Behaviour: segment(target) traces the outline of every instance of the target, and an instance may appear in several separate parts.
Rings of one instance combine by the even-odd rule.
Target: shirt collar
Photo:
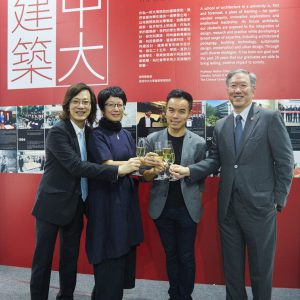
[[[233,112],[234,117],[235,119],[237,115],[241,115],[244,122],[245,121],[246,121],[250,110],[251,108],[252,103],[251,103],[240,113],[239,114],[234,111]]]
[[[85,131],[85,127],[82,128],[78,127],[78,125],[70,119],[71,122],[76,133],[76,135],[79,135],[82,131],[83,135]]]

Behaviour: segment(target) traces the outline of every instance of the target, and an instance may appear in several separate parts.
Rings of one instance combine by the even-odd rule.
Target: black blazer
[[[146,119],[145,117],[141,117],[137,126],[140,127],[146,127]],[[156,121],[154,118],[150,117],[150,124],[151,124],[150,126],[152,127],[153,122],[157,122]]]
[[[73,218],[77,208],[81,193],[80,182],[80,177],[85,177],[89,178],[96,177],[103,180],[112,181],[117,181],[118,167],[114,166],[102,165],[93,163],[86,161],[81,161],[80,150],[77,138],[76,133],[70,120],[58,122],[55,126],[50,129],[46,141],[46,160],[44,173],[36,194],[35,204],[33,208],[32,214],[36,217],[42,220],[59,225],[67,225]],[[88,138],[89,127],[86,127],[85,132]]]

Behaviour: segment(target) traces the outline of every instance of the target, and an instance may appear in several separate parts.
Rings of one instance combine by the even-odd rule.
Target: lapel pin
[[[254,118],[252,117],[250,118],[251,122]]]

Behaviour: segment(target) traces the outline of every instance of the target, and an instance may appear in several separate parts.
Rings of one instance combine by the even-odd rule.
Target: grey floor
[[[0,300],[26,300],[30,299],[29,287],[30,269],[4,266],[0,266]],[[168,285],[167,282],[146,280],[138,280],[135,289],[126,291],[124,296],[124,300],[164,300],[168,299],[167,294]],[[225,300],[225,287],[220,285],[212,285],[196,284],[193,296],[193,300]],[[90,299],[90,295],[93,285],[93,275],[87,275],[79,274],[75,294],[74,300],[85,300]],[[292,289],[274,288],[272,300],[300,300],[300,289]],[[51,286],[49,294],[49,300],[55,300],[55,297],[58,291],[58,272],[52,272],[51,281]],[[247,290],[249,296],[249,300],[252,299],[249,287]]]

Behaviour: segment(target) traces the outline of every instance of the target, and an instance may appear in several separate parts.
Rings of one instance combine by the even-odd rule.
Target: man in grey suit
[[[247,299],[244,280],[245,266],[245,250],[247,246],[253,300],[270,300],[271,296],[276,237],[276,208],[279,212],[286,204],[293,174],[293,153],[291,143],[281,115],[278,111],[271,111],[255,106],[252,102],[256,86],[256,75],[245,70],[234,70],[228,73],[226,80],[228,95],[234,110],[232,114],[218,121],[214,129],[213,144],[208,158],[197,164],[188,167],[176,166],[172,169],[173,175],[180,178],[188,175],[187,182],[196,182],[221,167],[218,197],[218,215],[223,256],[227,299],[238,300]]]
[[[150,193],[149,215],[153,218],[158,231],[165,251],[167,271],[170,285],[169,294],[171,300],[188,300],[192,299],[191,295],[194,287],[195,271],[195,264],[194,245],[196,234],[197,225],[201,216],[201,193],[204,188],[204,182],[200,181],[193,183],[188,183],[183,180],[170,182],[168,179],[153,181],[152,187]],[[147,151],[154,151],[155,142],[171,141],[174,149],[175,157],[175,162],[186,166],[192,164],[196,163],[203,159],[205,155],[206,147],[204,139],[186,129],[185,124],[191,114],[192,104],[193,100],[190,94],[181,90],[172,90],[167,97],[166,115],[168,128],[151,134],[147,138]],[[148,181],[153,180],[156,175],[163,169],[157,166],[144,172],[144,178]],[[148,154],[148,163],[150,164],[149,152]]]

